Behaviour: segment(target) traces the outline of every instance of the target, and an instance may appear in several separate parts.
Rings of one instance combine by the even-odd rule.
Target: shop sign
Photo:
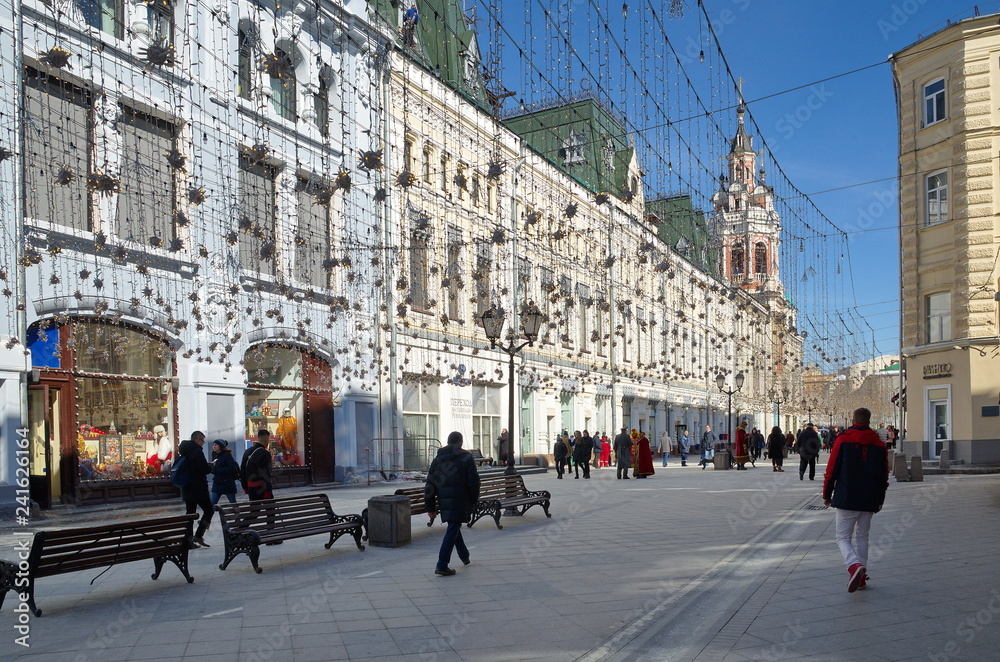
[[[951,363],[940,363],[938,364],[928,364],[923,367],[923,379],[931,379],[951,377]]]
[[[463,398],[451,398],[451,409],[452,416],[456,419],[462,419],[471,420],[472,416],[472,405],[471,400]]]

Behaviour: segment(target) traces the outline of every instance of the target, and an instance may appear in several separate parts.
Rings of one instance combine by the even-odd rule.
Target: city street
[[[765,460],[747,472],[680,467],[676,458],[647,480],[616,480],[614,469],[598,469],[590,480],[557,479],[554,473],[524,476],[528,488],[552,491],[551,520],[537,507],[520,517],[504,517],[499,531],[488,518],[463,531],[473,558],[469,567],[453,559],[458,575],[438,578],[432,571],[444,527],[426,528],[426,516],[413,517],[413,544],[395,549],[371,547],[360,553],[348,537],[325,551],[323,535],[295,540],[261,550],[262,575],[255,575],[245,555],[221,572],[222,539],[216,522],[205,538],[213,547],[191,551],[192,585],[169,563],[157,581],[150,580],[150,561],[38,580],[36,601],[45,615],[30,619],[30,649],[15,645],[18,597],[9,593],[0,613],[4,660],[87,661],[186,659],[204,661],[394,660],[399,661],[638,660],[994,660],[1000,640],[1000,582],[996,578],[996,551],[1000,545],[1000,475],[940,476],[916,483],[890,483],[885,509],[873,521],[868,590],[847,594],[847,575],[833,537],[834,512],[821,506],[821,472],[815,481],[799,481],[795,456],[776,474]],[[51,517],[44,524],[64,527],[147,513],[184,512],[180,502]],[[369,497],[397,489],[397,485],[329,489],[337,513],[360,513]],[[16,558],[8,528],[0,558]]]

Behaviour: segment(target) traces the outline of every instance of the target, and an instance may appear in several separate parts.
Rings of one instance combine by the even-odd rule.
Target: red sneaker
[[[861,579],[858,586],[858,590],[865,590],[867,581],[869,578],[867,574],[864,574]]]
[[[848,592],[852,593],[856,591],[861,583],[864,579],[866,572],[865,566],[859,563],[855,563],[850,566],[848,570],[850,577],[848,585]]]

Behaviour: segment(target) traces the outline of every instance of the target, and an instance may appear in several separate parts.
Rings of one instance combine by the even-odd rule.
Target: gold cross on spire
[[[741,103],[743,101],[742,86],[744,82],[744,81],[741,76],[737,82],[739,99]]]

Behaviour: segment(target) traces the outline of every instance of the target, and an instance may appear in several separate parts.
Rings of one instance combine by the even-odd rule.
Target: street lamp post
[[[809,400],[802,400],[802,406],[807,412],[807,419],[806,423],[812,423],[812,411],[817,407],[817,403],[815,399]]]
[[[500,342],[501,335],[506,318],[505,311],[492,306],[481,314],[478,320],[491,344],[491,348],[501,350],[509,355],[509,387],[507,467],[504,475],[517,475],[514,458],[514,441],[515,437],[514,412],[515,387],[514,382],[515,369],[514,358],[524,347],[530,345],[537,339],[542,319],[542,312],[532,303],[527,306],[522,314],[522,334],[526,340],[520,342],[516,336],[509,337],[505,344]]]
[[[742,372],[735,375],[735,389],[729,389],[725,388],[726,384],[726,380],[725,375],[719,373],[716,378],[716,383],[719,390],[728,396],[728,410],[727,423],[728,427],[727,436],[727,447],[732,447],[732,396],[742,388],[745,378]]]
[[[776,406],[776,418],[777,420],[776,425],[780,427],[781,426],[780,413],[780,408],[781,404],[787,403],[789,399],[788,389],[783,389],[780,393],[773,389],[769,397]]]

